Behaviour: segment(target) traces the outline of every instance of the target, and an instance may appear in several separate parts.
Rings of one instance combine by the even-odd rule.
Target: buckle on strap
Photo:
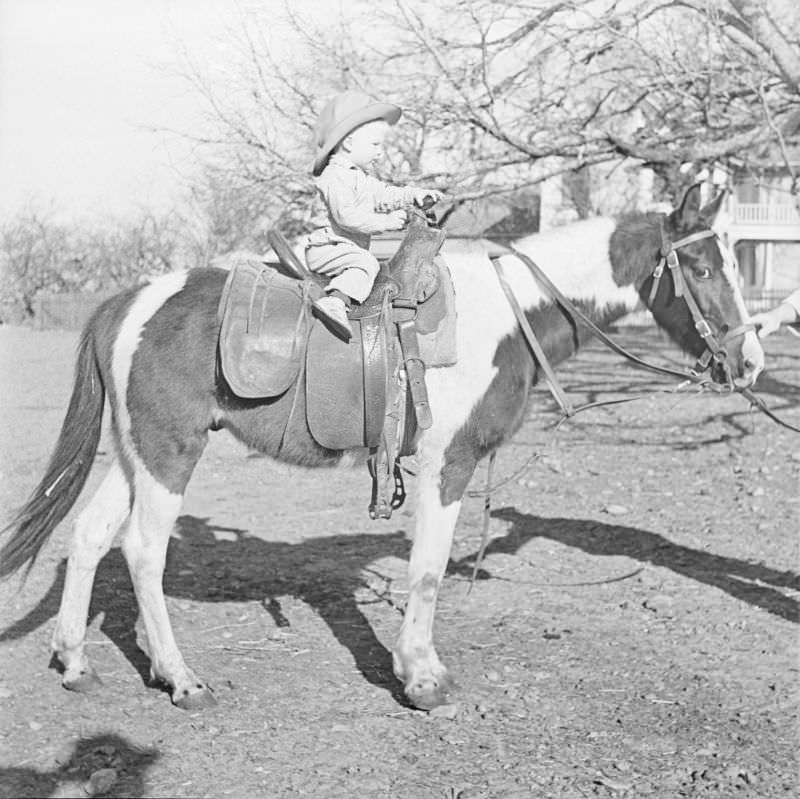
[[[699,335],[704,339],[705,339],[712,335],[712,331],[708,323],[705,319],[701,318],[695,323],[695,327]]]
[[[653,282],[652,283],[648,301],[648,306],[652,306],[658,291],[659,283],[664,271],[665,259],[662,257],[652,273]]]

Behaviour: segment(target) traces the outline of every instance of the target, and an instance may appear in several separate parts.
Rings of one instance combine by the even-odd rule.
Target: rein
[[[710,379],[701,377],[699,373],[708,369],[712,360],[723,365],[728,356],[723,344],[756,328],[752,323],[745,323],[725,332],[719,342],[701,311],[683,275],[676,249],[715,235],[711,230],[700,231],[670,243],[666,236],[661,218],[661,257],[652,275],[653,281],[649,296],[648,308],[653,305],[665,267],[671,270],[676,297],[683,297],[688,306],[698,333],[706,344],[706,350],[689,373],[650,363],[633,354],[613,340],[556,287],[549,278],[531,258],[513,247],[507,249],[525,264],[539,283],[544,286],[558,305],[574,318],[579,320],[610,349],[639,367],[651,372],[679,378],[683,382],[674,390],[678,390],[688,383],[696,383],[701,390],[712,390],[719,393],[736,391],[776,423],[799,434],[800,428],[782,420],[768,408],[762,399],[749,389],[736,389],[729,377],[729,386],[719,386]],[[556,425],[556,432],[566,420],[581,411],[606,405],[613,405],[646,398],[650,393],[632,397],[593,402],[574,408],[561,387],[549,362],[507,280],[498,258],[492,257],[492,261],[500,283],[530,348],[545,374],[548,385],[563,414]],[[492,479],[496,450],[490,454],[485,490],[481,541],[472,572],[468,594],[474,585],[488,545],[491,514],[491,495],[493,490],[508,482],[512,477],[493,485]],[[514,473],[513,478],[526,469],[533,458],[529,458],[521,470]]]
[[[736,388],[729,379],[729,386],[721,386],[700,374],[707,369],[712,360],[723,365],[727,355],[724,344],[734,338],[756,329],[752,323],[744,323],[723,334],[720,343],[714,335],[709,324],[702,314],[681,270],[676,249],[717,234],[710,230],[700,231],[671,243],[666,237],[661,219],[661,258],[654,271],[649,304],[651,305],[658,289],[658,283],[666,266],[672,273],[676,295],[685,298],[697,330],[706,344],[706,351],[688,373],[651,363],[633,354],[612,339],[558,289],[544,272],[530,257],[513,247],[508,248],[509,254],[513,254],[525,264],[539,283],[545,287],[557,304],[573,317],[584,323],[591,333],[612,350],[637,366],[651,372],[679,378],[683,385],[694,382],[701,389],[723,393],[736,391],[775,423],[800,434],[800,428],[782,420],[749,388]],[[554,373],[519,304],[505,279],[499,260],[492,257],[499,279],[527,341],[546,374],[552,393],[562,410],[563,416],[559,423],[581,411],[591,408],[637,400],[647,395],[589,403],[574,409],[558,383]]]
[[[634,355],[612,339],[558,289],[538,265],[529,257],[512,246],[508,250],[525,264],[539,283],[545,287],[552,297],[568,314],[584,323],[587,328],[608,347],[640,368],[695,383],[704,388],[717,391],[735,390],[730,377],[727,389],[719,387],[708,378],[701,377],[701,373],[708,369],[712,361],[724,365],[727,358],[724,343],[756,329],[752,323],[745,323],[723,333],[721,339],[714,335],[712,328],[703,315],[680,267],[677,249],[702,239],[717,236],[712,230],[699,231],[672,242],[666,235],[662,216],[660,259],[652,274],[653,280],[649,296],[648,307],[653,305],[665,267],[672,273],[675,296],[684,298],[698,332],[707,348],[689,373],[653,364]],[[492,259],[502,286],[528,343],[546,374],[549,386],[564,415],[568,417],[576,413],[559,386],[554,390],[552,386],[557,383],[553,371],[531,329],[524,314],[506,281],[498,259]],[[619,404],[621,399],[579,407],[578,411],[605,404]],[[750,401],[764,411],[763,402],[756,402],[749,396]]]
[[[763,399],[747,388],[737,390],[743,395],[750,403],[767,416],[773,421],[783,427],[797,433],[800,433],[800,427],[795,426],[783,420],[767,407]]]
[[[492,259],[501,286],[520,326],[524,336],[535,357],[545,374],[546,380],[552,394],[565,416],[570,417],[574,415],[575,410],[561,387],[549,362],[518,301],[506,279],[502,266],[499,259]]]
[[[582,311],[558,289],[538,265],[529,257],[513,247],[509,247],[509,252],[521,260],[528,268],[539,283],[544,286],[551,296],[569,315],[579,320],[610,349],[639,367],[652,372],[678,378],[682,381],[688,380],[709,387],[711,382],[708,378],[701,378],[698,374],[681,372],[671,368],[653,364],[638,357],[620,345],[604,332]],[[565,395],[559,386],[558,393],[552,390],[553,383],[557,383],[553,370],[543,353],[539,356],[541,349],[516,298],[510,299],[511,290],[504,278],[501,266],[498,259],[492,259],[502,286],[525,336],[527,342],[539,361],[548,378],[548,383],[564,415],[568,417],[575,413],[570,403],[561,401],[560,397]],[[619,400],[610,401],[618,404]]]

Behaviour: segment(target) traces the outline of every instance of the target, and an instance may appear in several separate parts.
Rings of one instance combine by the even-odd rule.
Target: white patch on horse
[[[730,286],[735,298],[736,306],[743,320],[749,321],[749,313],[746,308],[738,283],[738,270],[734,255],[718,236],[716,240],[723,264],[722,274],[724,278]]]
[[[452,367],[429,369],[426,375],[435,425],[425,436],[427,445],[444,449],[486,392],[497,372],[493,360],[500,342],[516,330],[517,324],[482,241],[466,242],[462,241],[446,241],[443,253],[452,275],[456,294],[458,363]],[[593,301],[599,309],[615,303],[632,310],[640,300],[634,286],[617,286],[609,257],[609,242],[616,225],[613,219],[597,218],[528,237],[515,243],[515,247],[535,261],[562,292],[572,300]],[[525,264],[512,254],[500,258],[509,285],[523,308],[534,309],[551,301]]]
[[[180,696],[182,691],[198,687],[198,679],[186,666],[174,638],[163,593],[161,582],[165,565],[167,546],[183,499],[182,495],[172,493],[149,473],[138,461],[134,481],[134,502],[128,527],[122,539],[122,550],[128,564],[139,607],[140,621],[144,628],[145,638],[139,642],[150,658],[153,674],[173,686],[175,695]]]
[[[88,668],[88,661],[84,652],[86,626],[93,581],[98,563],[110,548],[115,535],[129,515],[131,493],[127,478],[119,462],[115,459],[101,484],[88,504],[77,516],[74,525],[74,534],[67,567],[59,612],[52,638],[52,648],[58,655],[65,669],[64,682],[67,684],[80,678],[82,671]]]
[[[598,308],[618,303],[632,310],[640,299],[633,285],[620,286],[615,282],[610,257],[610,240],[617,224],[612,218],[598,217],[529,236],[516,243],[515,248],[533,259],[564,295],[573,300],[594,301]],[[512,258],[504,258],[503,263],[519,299],[525,307],[534,307],[542,294],[525,265]]]
[[[515,329],[516,321],[483,245],[480,241],[466,242],[445,242],[444,255],[452,277],[455,291],[456,321],[457,363],[451,366],[429,369],[426,373],[430,406],[435,423],[422,437],[424,446],[442,454],[456,432],[461,428],[472,410],[488,389],[497,372],[493,362],[499,343]]]
[[[159,277],[142,287],[121,324],[114,344],[112,358],[112,373],[116,399],[116,415],[122,453],[134,467],[144,466],[137,454],[131,435],[131,419],[127,404],[127,393],[133,358],[140,342],[144,326],[164,304],[171,297],[178,293],[184,288],[188,272],[180,271]]]
[[[716,242],[723,262],[722,277],[728,283],[734,296],[737,310],[743,323],[750,323],[750,315],[746,307],[738,282],[738,270],[734,254],[718,236]],[[741,350],[742,358],[752,366],[746,375],[747,380],[736,379],[743,384],[750,385],[758,376],[763,369],[765,364],[763,348],[757,334],[753,329],[744,334]]]

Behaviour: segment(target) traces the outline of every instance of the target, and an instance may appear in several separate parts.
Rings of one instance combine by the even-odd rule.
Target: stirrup
[[[373,480],[371,501],[369,507],[369,515],[371,519],[390,519],[393,511],[404,505],[406,493],[400,465],[398,461],[394,462],[391,477],[387,474],[381,475],[377,472],[380,468],[377,454],[372,454],[368,461],[369,470]],[[388,489],[391,482],[393,488],[391,499],[388,495]]]

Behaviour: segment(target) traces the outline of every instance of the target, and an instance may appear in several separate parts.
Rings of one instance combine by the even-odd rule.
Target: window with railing
[[[800,227],[800,215],[796,207],[790,203],[738,203],[732,204],[732,212],[734,223],[742,225],[792,225]]]

